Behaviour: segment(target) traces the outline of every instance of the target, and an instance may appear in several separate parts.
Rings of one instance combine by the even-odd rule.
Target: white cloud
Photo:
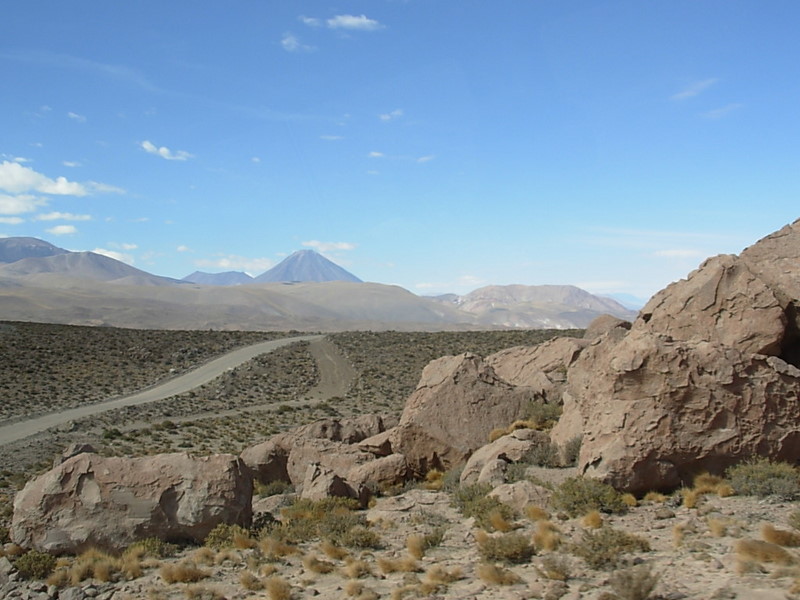
[[[62,161],[62,165],[67,167],[74,168],[80,167],[83,165],[79,162],[75,161]]]
[[[427,156],[423,156],[416,159],[416,162],[421,163],[429,162],[435,158],[435,155],[425,155]]]
[[[5,153],[1,153],[0,158],[9,160],[13,162],[22,163],[28,163],[33,161],[28,158],[11,155]]]
[[[72,225],[58,225],[53,227],[46,230],[49,233],[53,235],[71,235],[77,233],[77,228]]]
[[[383,152],[373,151],[368,154],[368,157],[373,158],[382,158],[385,156]]]
[[[66,220],[67,221],[88,221],[92,219],[91,215],[56,212],[50,212],[37,215],[34,220],[41,221]]]
[[[324,242],[316,240],[301,242],[301,246],[313,248],[321,252],[325,252],[337,250],[343,251],[346,250],[352,250],[356,248],[356,244],[345,242]]]
[[[190,248],[188,246],[184,245],[180,245],[175,249],[179,252],[186,252],[190,251]]]
[[[320,139],[327,141],[338,141],[344,139],[344,137],[343,136],[335,135],[322,135],[321,134]]]
[[[373,31],[384,28],[378,21],[368,18],[363,14],[359,16],[346,14],[344,15],[338,15],[326,21],[327,26],[332,29],[345,29],[350,30]]]
[[[301,43],[299,39],[294,34],[286,32],[281,40],[281,47],[288,52],[310,52],[316,49],[315,47]]]
[[[138,244],[128,243],[113,243],[112,246],[116,248],[119,248],[123,250],[128,251],[134,250],[138,248]]]
[[[694,82],[681,91],[671,96],[671,99],[679,101],[688,99],[697,96],[714,85],[719,81],[717,78],[711,78],[705,80]]]
[[[380,114],[379,117],[382,121],[390,121],[402,117],[404,113],[403,109],[397,109],[388,113]]]
[[[0,217],[0,223],[12,225],[16,225],[20,224],[24,222],[24,219],[23,219],[19,217]]]
[[[148,140],[143,140],[140,145],[147,153],[153,154],[161,157],[167,160],[171,160],[184,161],[194,157],[188,152],[181,150],[175,152],[164,146],[158,147]]]
[[[78,183],[69,181],[64,177],[59,177],[52,179],[16,162],[4,161],[0,165],[0,190],[15,194],[26,192],[35,191],[48,194],[59,195],[86,196],[88,192],[84,186]]]
[[[68,112],[67,115],[70,119],[74,120],[81,123],[85,123],[87,119],[85,116],[72,112]]]
[[[218,257],[213,259],[200,259],[195,261],[195,265],[199,267],[212,268],[228,270],[242,270],[251,274],[259,274],[275,265],[274,261],[267,258],[251,258],[234,255],[218,255]]]
[[[111,193],[124,194],[125,190],[116,186],[114,186],[93,181],[89,181],[84,185],[90,192],[95,193]]]
[[[116,251],[102,248],[96,248],[91,252],[109,257],[129,265],[133,265],[135,261],[131,255]]]
[[[261,158],[257,156],[254,156],[251,158],[251,162],[256,163],[256,164],[261,163]]]
[[[322,21],[319,19],[302,15],[298,17],[299,21],[308,26],[313,27],[319,27],[322,25]]]
[[[33,212],[41,206],[47,205],[46,200],[30,195],[17,195],[15,196],[0,194],[0,214],[7,215],[16,215],[29,212]]]
[[[703,113],[703,116],[710,119],[718,119],[723,118],[727,116],[733,112],[743,107],[743,105],[738,103],[732,103],[725,106],[712,110]]]

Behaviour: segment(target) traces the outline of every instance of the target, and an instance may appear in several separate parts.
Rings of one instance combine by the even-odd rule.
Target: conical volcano
[[[255,278],[254,283],[281,282],[316,282],[339,281],[362,282],[362,280],[313,250],[301,250],[293,253],[274,267]]]

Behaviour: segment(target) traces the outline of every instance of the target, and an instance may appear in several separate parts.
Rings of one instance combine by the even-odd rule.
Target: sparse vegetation
[[[53,571],[56,565],[56,558],[48,553],[32,550],[16,558],[14,564],[21,576],[26,579],[46,579]]]
[[[743,495],[752,495],[762,497],[774,495],[785,500],[791,500],[800,497],[800,473],[795,466],[782,462],[773,462],[763,458],[758,458],[732,467],[726,472],[727,477],[736,493]]]
[[[651,595],[657,584],[659,579],[658,575],[654,574],[650,565],[644,564],[616,571],[609,578],[610,585],[620,600],[647,600]]]
[[[502,503],[495,498],[487,495],[493,488],[487,484],[474,484],[461,487],[453,493],[453,505],[466,517],[473,517],[477,526],[489,531],[497,530],[500,524],[506,524],[516,517],[513,510],[507,505]]]
[[[553,506],[563,511],[571,517],[578,517],[584,515],[593,510],[608,513],[620,514],[626,512],[628,507],[623,500],[622,495],[609,485],[593,479],[574,477],[566,480],[554,491],[552,499]]]
[[[604,527],[596,530],[584,530],[579,541],[570,547],[571,553],[583,559],[592,569],[604,569],[609,570],[619,567],[623,554],[638,552],[646,552],[650,550],[649,543],[643,538],[612,527]]]
[[[529,540],[528,536],[515,532],[490,535],[483,531],[477,531],[476,539],[481,557],[486,561],[495,562],[501,562],[514,564],[527,562],[534,555],[535,551]]]

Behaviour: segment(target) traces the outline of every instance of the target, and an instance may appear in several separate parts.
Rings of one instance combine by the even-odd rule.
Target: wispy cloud
[[[678,93],[674,94],[670,97],[672,100],[679,101],[685,100],[697,96],[713,86],[719,81],[717,78],[710,78],[705,80],[695,82],[691,84]]]
[[[180,150],[174,152],[168,148],[164,146],[159,147],[148,140],[143,140],[140,145],[142,149],[151,154],[158,156],[167,160],[184,161],[194,157],[193,155],[186,151]]]
[[[53,227],[46,230],[50,234],[59,236],[64,235],[71,235],[77,233],[77,228],[72,225],[58,225]]]
[[[70,119],[74,120],[80,123],[84,123],[88,120],[85,116],[72,112],[68,112],[67,115]]]
[[[73,168],[81,167],[83,165],[79,162],[75,161],[62,161],[62,165],[66,167]]]
[[[310,27],[319,27],[323,25],[321,19],[301,15],[298,18],[299,21],[306,25]]]
[[[368,155],[368,157],[373,158],[381,158],[385,157],[385,154],[381,152],[377,151],[371,151]]]
[[[427,156],[423,156],[416,159],[416,162],[421,163],[429,162],[435,158],[435,155],[425,155]]]
[[[18,217],[0,217],[0,223],[5,224],[12,225],[16,225],[24,223],[26,221],[22,218]]]
[[[732,103],[722,107],[708,111],[702,114],[705,118],[712,119],[720,119],[726,117],[732,113],[742,108],[744,106],[739,103]]]
[[[320,252],[339,251],[344,251],[356,249],[356,244],[348,242],[324,242],[316,240],[311,240],[309,241],[305,241],[301,243],[302,246],[316,249]]]
[[[75,221],[88,221],[92,219],[91,215],[83,214],[78,214],[59,212],[50,212],[36,215],[35,220],[40,221],[52,221],[56,220]]]
[[[280,43],[281,43],[282,48],[288,52],[311,52],[316,49],[314,46],[303,44],[298,37],[291,33],[287,32],[283,36]]]
[[[91,252],[109,257],[129,265],[133,265],[135,261],[133,256],[126,253],[108,249],[97,247]]]
[[[387,113],[379,115],[380,120],[385,121],[390,121],[402,117],[404,113],[403,109],[397,109]]]
[[[322,135],[321,134],[320,139],[327,141],[338,141],[344,139],[344,137],[339,135]]]
[[[182,253],[185,252],[189,252],[190,250],[190,248],[188,246],[184,245],[178,245],[176,249],[177,251]]]
[[[366,17],[364,14],[358,16],[346,14],[342,14],[326,20],[327,27],[334,29],[359,30],[362,31],[376,31],[385,27],[377,21]]]

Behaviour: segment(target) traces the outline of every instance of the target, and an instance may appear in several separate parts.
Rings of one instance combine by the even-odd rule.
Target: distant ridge
[[[199,271],[195,272],[183,278],[182,281],[201,285],[230,286],[241,285],[253,283],[253,277],[244,272],[236,271],[230,271],[218,273],[210,273]]]
[[[254,279],[254,283],[297,282],[324,282],[341,281],[361,283],[360,279],[313,250],[301,250],[293,253],[274,267],[265,272]]]
[[[12,263],[27,258],[46,257],[69,253],[68,251],[58,247],[48,242],[32,237],[12,237],[0,239],[0,263]]]

